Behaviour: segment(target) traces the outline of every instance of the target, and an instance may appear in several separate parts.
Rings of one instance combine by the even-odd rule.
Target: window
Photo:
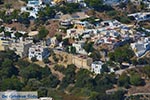
[[[95,68],[98,68],[98,66],[95,66]]]

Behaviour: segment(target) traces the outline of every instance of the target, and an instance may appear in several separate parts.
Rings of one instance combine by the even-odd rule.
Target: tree
[[[57,63],[54,67],[54,70],[57,71],[64,73],[63,72],[65,71],[65,67],[62,65],[58,65]]]
[[[123,9],[124,8],[127,6],[126,3],[121,2],[119,5],[119,8]]]
[[[102,64],[102,70],[100,71],[105,72],[109,72],[110,71],[107,65],[108,64],[104,64],[103,66]]]
[[[21,13],[20,17],[23,19],[28,19],[28,18],[30,14],[29,12],[25,12]]]
[[[97,75],[94,79],[96,83],[95,87],[94,85],[94,90],[98,92],[102,92],[101,93],[106,91],[107,90],[112,88],[114,86],[112,85],[116,83],[116,76],[113,74],[107,75],[109,74],[105,74],[99,75],[101,74]]]
[[[58,42],[61,42],[62,40],[62,35],[60,34],[56,34],[56,38]]]
[[[56,62],[60,61],[59,60],[59,58],[55,55],[53,55],[53,60]]]
[[[93,95],[88,99],[90,100],[110,100],[110,97],[104,93],[98,93],[100,94]]]
[[[23,34],[18,32],[16,32],[15,35],[17,39],[18,39],[23,36]]]
[[[80,9],[81,7],[79,3],[64,3],[66,4],[61,7],[57,8],[56,7],[57,11],[60,11],[64,13],[65,14],[70,13],[71,14],[75,12],[82,10]]]
[[[20,10],[16,10],[16,8],[11,14],[12,19],[18,19],[19,17]]]
[[[93,45],[93,43],[91,42],[87,43],[89,42],[86,42],[83,48],[84,48],[87,53],[88,51],[88,53],[93,51],[94,50]]]
[[[4,32],[5,37],[11,37],[11,34],[13,33],[9,32]]]
[[[0,32],[3,32],[5,29],[5,27],[0,27]]]
[[[49,67],[49,66],[46,65],[44,68],[40,68],[40,72],[43,79],[44,78],[53,73],[51,71]],[[39,65],[39,67],[40,67],[40,66]]]
[[[132,21],[128,18],[129,17],[123,16],[120,17],[119,15],[119,21],[126,24],[128,24]]]
[[[51,62],[50,61],[48,58],[44,58],[43,61],[46,65],[47,64]]]
[[[65,38],[64,40],[63,38],[63,45],[65,46],[70,45],[69,40],[69,38]]]
[[[32,91],[36,91],[40,88],[38,87],[42,87],[43,86],[41,82],[38,80],[34,78],[30,78],[32,79],[29,79],[26,85],[23,89],[24,90]]]
[[[5,5],[6,9],[10,9],[12,6],[12,4],[8,3],[6,4]]]
[[[119,77],[118,81],[117,85],[118,83],[118,87],[119,86],[129,87],[130,77],[125,74],[123,74]]]
[[[145,74],[149,77],[150,77],[150,66],[145,66],[143,69]]]
[[[143,84],[143,80],[141,78],[139,74],[134,74],[130,76],[130,82],[131,84],[136,86],[141,85]]]
[[[75,54],[76,54],[76,48],[72,46],[71,46],[70,50],[71,48],[70,53]]]
[[[27,38],[28,37],[28,33],[24,33],[26,34],[23,34],[23,38]]]
[[[54,17],[56,13],[53,7],[47,6],[43,9],[39,10],[38,14],[39,20],[41,20],[45,22],[47,19],[54,18]]]
[[[140,1],[140,6],[141,10],[145,10],[146,7],[147,9],[147,5],[145,3],[141,2]]]
[[[64,89],[65,88],[70,84],[74,83],[75,81],[75,70],[76,68],[74,64],[70,64],[72,65],[68,65],[66,69],[63,71],[65,72],[63,72],[65,76],[62,81],[60,85],[62,86],[60,88]]]
[[[45,38],[47,37],[45,36],[47,36],[49,32],[45,27],[41,27],[39,31],[39,32],[38,36],[37,36],[39,40],[41,40]]]
[[[16,64],[21,68],[27,67],[31,64],[29,62],[25,60],[19,59],[17,63]]]
[[[45,73],[48,71],[49,73],[50,70],[46,68],[42,68],[42,67],[36,64],[32,63],[27,67],[25,67],[21,69],[20,70],[19,74],[25,81],[31,78],[41,79],[43,74],[44,76],[46,74],[47,76],[48,74]]]
[[[118,12],[114,10],[110,11],[107,12],[107,13],[110,17],[115,16],[119,13]]]
[[[30,15],[29,12],[25,12],[21,13],[21,14],[18,18],[18,22],[22,23],[23,24],[27,27],[28,27],[30,23],[29,16]]]
[[[110,100],[124,100],[125,98],[124,93],[125,95],[125,91],[123,90],[119,90],[110,96]]]
[[[7,58],[5,59],[4,60],[2,63],[0,70],[1,78],[5,78],[10,77],[13,75],[17,75],[18,73],[18,69],[13,65],[13,61]]]
[[[99,61],[101,57],[100,52],[97,50],[93,50],[90,55],[90,56],[93,60],[94,61]]]
[[[1,81],[0,84],[0,88],[2,91],[11,90],[15,90],[20,91],[22,89],[23,85],[18,78],[14,77],[10,78],[7,78]]]
[[[0,18],[4,20],[6,12],[7,11],[2,10],[1,12],[0,10]]]
[[[124,100],[125,98],[124,93],[125,95],[125,91],[121,90],[119,90],[117,91],[112,94],[108,95],[104,93],[101,93],[91,96],[89,100]]]
[[[129,46],[130,45],[124,45],[126,46],[119,47],[114,50],[114,52],[109,53],[109,56],[110,60],[118,62],[121,64],[123,62],[130,62],[130,60],[134,55],[134,53]]]
[[[52,88],[56,88],[57,86],[60,82],[57,77],[51,74],[47,77],[42,79],[41,81],[45,87],[50,88],[48,87]]]
[[[85,69],[81,69],[77,72],[76,77],[76,81],[75,86],[80,88],[84,88],[93,89],[95,85],[95,80],[89,75],[92,73]]]
[[[37,60],[37,58],[36,57],[32,57],[31,60],[32,62],[36,62]]]
[[[38,97],[47,97],[48,89],[44,87],[40,87],[37,91],[38,91]]]
[[[99,11],[106,11],[113,10],[113,8],[111,6],[107,5],[106,6],[103,2],[103,0],[85,0],[85,2],[87,5],[88,6],[91,8],[94,8],[94,10]]]
[[[14,51],[10,50],[6,51],[1,51],[0,54],[1,55],[0,58],[3,60],[6,58],[10,59],[15,62],[16,61],[18,60],[18,55],[16,55]]]

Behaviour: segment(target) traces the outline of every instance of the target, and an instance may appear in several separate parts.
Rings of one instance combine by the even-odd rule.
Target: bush
[[[107,14],[112,17],[112,16],[116,16],[118,14],[117,11],[113,10],[112,11],[108,11]]]
[[[123,74],[119,77],[117,85],[118,84],[120,86],[128,87],[129,85],[130,77],[124,74]]]
[[[51,74],[52,75],[50,75],[47,77],[42,79],[42,82],[44,86],[50,88],[48,87],[54,88],[58,87],[57,86],[60,82],[57,77]]]
[[[44,58],[43,61],[46,65],[47,64],[51,62],[50,61],[48,58]]]
[[[62,73],[65,71],[65,67],[62,65],[58,65],[58,64],[54,66],[54,70],[57,71],[62,72]]]
[[[110,60],[115,61],[121,63],[124,61],[126,62],[130,62],[130,59],[134,56],[134,52],[132,50],[129,46],[130,45],[124,45],[126,46],[119,47],[114,50],[114,52],[110,52],[109,54]]]
[[[37,60],[37,58],[36,57],[32,57],[31,60],[32,62],[36,62]]]
[[[143,84],[143,80],[141,78],[139,74],[134,74],[130,76],[130,83],[133,85],[138,86]]]
[[[48,34],[49,32],[45,27],[41,27],[39,31],[38,38],[40,40],[44,39]]]
[[[127,24],[129,24],[131,22],[129,18],[125,17],[119,17],[121,18],[120,21],[121,22]]]
[[[53,55],[53,60],[56,62],[60,61],[58,60],[60,59],[55,56],[57,55]]]

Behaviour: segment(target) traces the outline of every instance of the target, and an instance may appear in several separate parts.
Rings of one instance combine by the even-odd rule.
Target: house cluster
[[[54,6],[62,2],[75,3],[79,3],[81,6],[86,7],[86,2],[85,4],[84,0],[28,0],[27,5],[21,8],[21,12],[28,12],[30,13],[30,17],[33,18],[38,18],[38,11],[43,8],[47,6],[45,5]],[[129,1],[127,0],[103,0],[104,4],[113,5],[117,5],[123,2],[123,3],[127,3]],[[150,2],[148,0],[144,0],[143,3],[145,3],[148,7],[146,8],[150,8]],[[139,5],[141,2],[141,0],[131,0],[131,2],[138,2]]]
[[[61,25],[63,25],[67,27],[67,25],[73,25],[73,27],[66,30],[66,36],[63,37],[63,39],[68,38],[72,38],[75,40],[71,45],[76,48],[76,53],[79,55],[83,55],[87,56],[91,53],[87,53],[84,49],[85,41],[88,40],[95,43],[94,44],[95,46],[102,45],[107,45],[107,47],[110,47],[109,50],[113,50],[113,49],[126,44],[130,44],[131,48],[134,52],[137,57],[137,58],[142,57],[146,55],[148,51],[150,51],[149,37],[147,37],[147,33],[139,31],[134,28],[134,25],[123,24],[120,22],[116,20],[107,20],[99,22],[92,24],[90,22],[83,20],[85,21],[72,19],[70,20],[61,21]],[[99,61],[94,61],[94,62],[90,64],[90,70],[95,73],[99,75],[102,71],[103,67],[102,67],[105,62]],[[149,20],[149,13],[141,13],[144,15],[140,15],[129,14],[133,16],[134,16],[136,20],[140,21]],[[110,73],[115,71],[111,68],[109,68]],[[146,28],[145,30],[147,31]],[[96,18],[95,20],[97,20]]]
[[[37,60],[41,61],[45,58],[49,57],[50,53],[48,48],[49,47],[45,45],[47,44],[42,42],[35,44],[33,42],[33,38],[32,36],[24,37],[22,36],[18,38],[16,38],[15,34],[18,34],[15,32],[17,31],[12,30],[12,28],[8,28],[8,27],[1,26],[0,28],[4,28],[4,30],[5,31],[1,32],[0,39],[0,51],[11,50],[16,51],[14,52],[22,58],[28,57],[30,60],[34,57],[36,57]],[[22,33],[22,35],[26,33],[27,32],[23,32],[18,31],[17,32],[20,32],[21,35]],[[9,36],[5,34],[10,34]]]
[[[145,9],[150,9],[150,1],[148,0],[130,0],[131,2],[137,5],[140,5],[141,3],[141,2],[145,5]]]
[[[84,43],[85,40],[86,42],[86,39],[90,39],[93,42],[98,45],[103,44],[111,45],[114,46],[123,44],[125,42],[129,42],[126,40],[128,40],[134,36],[134,31],[136,31],[132,29],[131,26],[127,25],[121,23],[116,20],[110,20],[106,21],[103,21],[96,25],[96,26],[86,21],[73,21],[74,25],[74,27],[70,29],[67,29],[67,35],[63,38],[74,38],[76,39],[75,43],[72,44],[76,49],[78,53],[83,54],[88,54],[82,51],[84,51],[82,47],[83,47]]]
[[[34,18],[38,18],[38,11],[41,9],[46,7],[46,5],[53,6],[54,6],[60,3],[61,2],[76,3],[78,3],[82,6],[86,6],[86,3],[85,5],[84,0],[28,0],[27,4],[25,4],[27,5],[21,8],[21,12],[29,12],[29,17]]]
[[[150,20],[150,12],[138,12],[140,13],[135,13],[127,15],[130,17],[133,17],[135,20],[139,22],[142,21]]]
[[[28,16],[35,18],[37,18],[38,12],[40,9],[45,7],[46,5],[44,4],[51,4],[51,0],[28,0],[28,1],[27,5],[21,8],[21,12],[29,12],[30,15]]]

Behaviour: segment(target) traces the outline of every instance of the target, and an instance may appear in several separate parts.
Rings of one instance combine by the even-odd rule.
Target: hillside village
[[[38,99],[41,100],[64,100],[70,100],[71,96],[74,96],[75,100],[145,100],[149,100],[150,96],[149,94],[150,88],[146,88],[144,92],[143,90],[145,87],[149,87],[150,78],[150,26],[150,2],[147,0],[143,1],[137,0],[95,0],[26,0],[18,1],[25,4],[18,9],[15,8],[13,4],[6,0],[0,0],[0,4],[3,9],[0,10],[0,56],[0,72],[3,77],[0,80],[0,90],[6,91],[7,90],[21,90],[40,91],[40,95],[43,97],[50,97],[50,99]],[[20,88],[15,88],[9,87],[9,83],[5,83],[7,79],[17,81]],[[11,62],[11,65],[8,65],[8,69],[11,66],[17,71],[8,76],[5,72],[5,66]],[[43,94],[41,91],[45,91]],[[9,88],[2,88],[7,87]]]

